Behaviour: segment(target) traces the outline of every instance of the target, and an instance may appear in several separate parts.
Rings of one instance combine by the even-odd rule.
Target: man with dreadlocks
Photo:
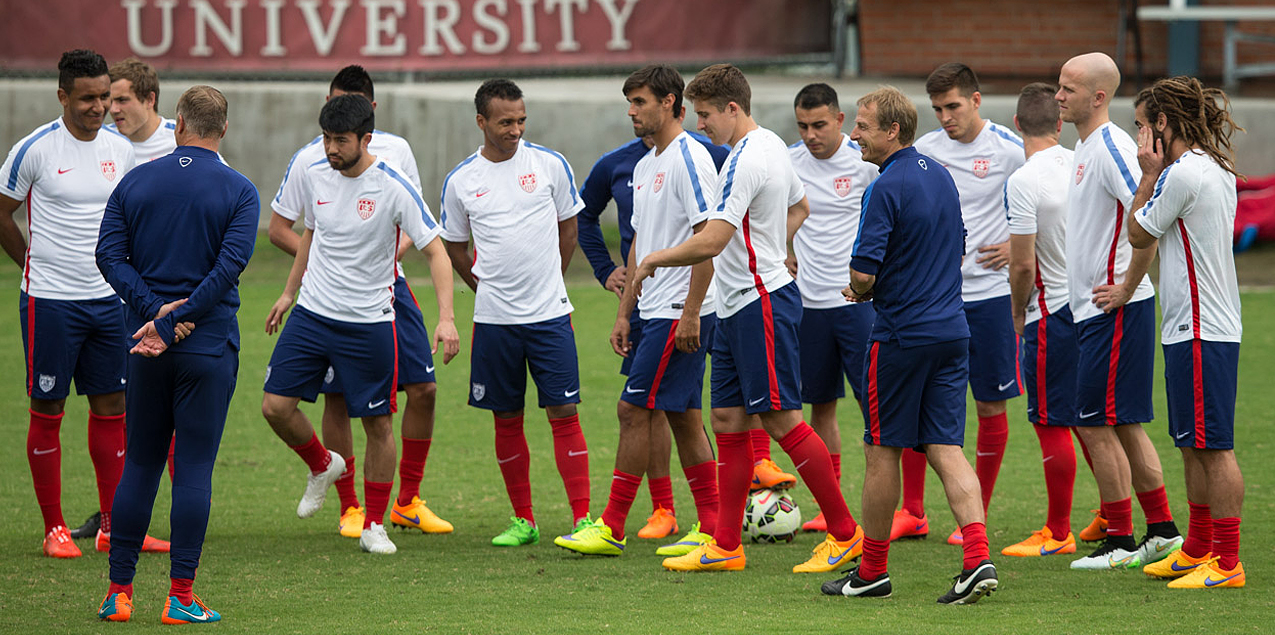
[[[1238,558],[1240,516],[1245,484],[1233,452],[1233,428],[1242,322],[1231,240],[1236,212],[1236,177],[1230,135],[1239,128],[1229,114],[1229,101],[1222,90],[1204,87],[1197,79],[1183,76],[1160,80],[1135,98],[1135,122],[1139,130],[1137,158],[1143,172],[1127,224],[1129,241],[1136,250],[1152,250],[1159,241],[1162,319],[1161,338],[1165,357],[1169,431],[1182,453],[1190,513],[1188,536],[1179,553],[1143,568],[1152,577],[1172,578],[1169,588],[1244,587],[1246,574]]]

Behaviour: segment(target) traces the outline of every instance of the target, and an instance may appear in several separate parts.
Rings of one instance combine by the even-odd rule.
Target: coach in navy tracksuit
[[[97,263],[104,276],[128,306],[128,327],[135,337],[128,364],[126,464],[114,503],[110,564],[111,586],[98,617],[126,622],[132,610],[132,582],[139,550],[165,464],[170,438],[175,437],[171,522],[171,590],[163,614],[164,623],[210,622],[221,618],[193,595],[191,588],[198,564],[210,509],[212,472],[238,370],[238,278],[252,255],[259,216],[259,197],[251,181],[222,163],[216,151],[226,128],[227,101],[218,90],[197,85],[182,95],[177,106],[177,149],[170,155],[138,167],[121,180],[107,203],[97,249]]]

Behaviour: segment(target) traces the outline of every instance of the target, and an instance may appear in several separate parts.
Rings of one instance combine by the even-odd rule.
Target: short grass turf
[[[1176,592],[1138,572],[1081,572],[1068,570],[1069,556],[1014,560],[997,552],[1043,525],[1046,503],[1038,444],[1024,416],[1025,399],[1010,401],[1011,436],[990,514],[989,534],[1002,585],[992,597],[970,608],[936,605],[960,565],[960,551],[942,540],[955,527],[936,476],[928,476],[929,539],[897,542],[889,554],[895,596],[881,601],[820,596],[819,585],[833,575],[790,573],[822,536],[803,534],[793,544],[747,546],[748,568],[740,573],[683,574],[664,571],[653,551],[659,543],[634,536],[651,508],[644,486],[630,518],[628,552],[620,558],[587,558],[555,548],[551,537],[570,530],[569,510],[556,470],[548,425],[532,400],[527,416],[534,498],[542,535],[539,545],[498,550],[488,540],[507,525],[510,509],[493,455],[491,414],[466,406],[471,292],[456,293],[463,354],[446,367],[439,365],[438,422],[421,492],[434,510],[457,526],[454,535],[432,536],[390,530],[399,552],[389,557],[360,553],[356,541],[338,536],[335,491],[316,518],[299,520],[293,511],[304,485],[305,465],[272,434],[260,413],[261,384],[274,340],[263,333],[264,315],[281,289],[289,263],[263,239],[241,285],[243,346],[239,381],[215,472],[213,511],[195,590],[224,617],[213,629],[251,633],[731,633],[754,632],[1064,633],[1269,632],[1275,602],[1266,573],[1275,569],[1273,465],[1265,462],[1275,440],[1275,392],[1268,386],[1275,360],[1275,293],[1255,291],[1243,293],[1245,324],[1237,414],[1237,451],[1247,482],[1241,556],[1248,571],[1248,589]],[[0,450],[0,500],[7,515],[0,529],[0,633],[147,632],[158,627],[167,583],[167,557],[143,553],[139,565],[133,623],[100,624],[94,615],[107,587],[107,557],[80,540],[86,556],[66,562],[44,557],[40,551],[40,519],[24,454],[27,419],[22,349],[15,307],[0,313],[0,395],[12,440]],[[590,448],[594,515],[605,507],[616,439],[614,405],[622,382],[607,342],[616,300],[592,281],[577,254],[570,285],[582,380],[581,419]],[[85,438],[86,402],[72,396],[63,427],[63,501],[67,522],[75,527],[98,503]],[[1161,363],[1157,361],[1156,421],[1147,427],[1161,453],[1170,500],[1180,528],[1186,530],[1187,509],[1180,461],[1166,431]],[[852,401],[843,401],[838,412],[845,445],[843,491],[856,514],[862,485],[862,420]],[[1097,504],[1096,486],[1080,458],[1072,523],[1079,532]],[[431,328],[437,316],[425,266],[415,255],[408,268]],[[674,457],[674,490],[683,532],[694,520],[694,507]],[[168,479],[164,478],[151,527],[153,535],[167,537]],[[794,494],[807,518],[818,511],[807,489],[799,487]],[[18,287],[17,269],[0,272],[0,288]],[[972,457],[976,421],[970,404],[967,454]],[[316,421],[320,409],[307,405],[303,408]],[[779,464],[792,467],[775,445]]]

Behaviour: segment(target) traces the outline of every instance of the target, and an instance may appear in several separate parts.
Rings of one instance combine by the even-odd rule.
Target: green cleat
[[[696,523],[686,535],[676,542],[659,547],[656,551],[656,555],[670,557],[681,556],[689,553],[701,545],[706,544],[712,540],[712,536],[700,531],[700,523]]]
[[[591,520],[589,515],[587,515],[579,519],[578,519],[573,529],[573,533],[581,531],[593,525],[594,521]]]
[[[627,539],[615,540],[611,528],[606,526],[600,519],[591,523],[586,519],[577,525],[576,531],[568,535],[559,536],[554,539],[554,544],[568,550],[587,555],[619,556],[623,553]]]
[[[519,517],[511,517],[511,523],[509,527],[493,538],[491,542],[493,546],[509,547],[535,544],[539,542],[539,532],[536,526],[529,521]]]

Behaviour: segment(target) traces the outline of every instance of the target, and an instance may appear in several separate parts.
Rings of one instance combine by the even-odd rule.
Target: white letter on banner
[[[536,28],[534,7],[536,0],[517,0],[521,8],[522,23],[523,29],[523,38],[517,49],[519,52],[528,53],[532,53],[540,51],[540,47],[536,39]]]
[[[460,17],[460,7],[457,0],[418,0],[424,12],[424,26],[425,36],[424,43],[419,50],[420,55],[430,55],[435,56],[444,54],[444,48],[439,41],[440,35],[446,47],[447,51],[454,55],[462,55],[466,50],[456,35],[454,29]],[[439,11],[442,7],[444,15],[440,17]]]
[[[389,56],[402,55],[406,50],[406,39],[404,34],[397,32],[397,20],[404,15],[406,9],[404,0],[360,0],[366,12],[366,43],[360,50],[360,54],[372,56]],[[382,40],[385,35],[390,36],[390,45],[383,44]],[[388,15],[381,15],[384,9],[391,11]]]
[[[508,26],[497,15],[503,17],[508,13],[508,6],[506,0],[478,0],[473,9],[475,22],[481,27],[490,31],[495,36],[489,42],[480,31],[475,31],[472,38],[472,49],[481,54],[494,54],[502,52],[508,45],[510,38]],[[486,11],[489,7],[495,10],[495,15]]]
[[[194,9],[196,42],[190,51],[191,56],[204,57],[211,57],[214,51],[208,44],[207,32],[210,28],[225,47],[231,56],[238,57],[242,55],[242,10],[247,0],[226,0],[223,5],[230,10],[230,26],[224,22],[208,0],[191,0],[190,5]]]
[[[146,6],[146,0],[121,0],[121,6],[127,10],[127,31],[129,46],[132,52],[141,57],[157,57],[166,54],[171,47],[173,38],[172,11],[178,0],[156,0],[155,6],[161,10],[161,36],[158,45],[147,45],[143,42],[141,24],[141,10]]]
[[[611,26],[611,38],[606,45],[607,50],[628,50],[632,48],[632,43],[625,38],[625,30],[628,21],[632,16],[635,6],[639,0],[626,0],[623,9],[617,11],[616,5],[620,0],[596,0],[597,4],[602,8]]]
[[[324,26],[318,10],[320,0],[298,0],[297,5],[301,11],[311,38],[319,55],[328,56],[333,48],[336,36],[346,11],[351,4],[350,0],[331,0],[332,13],[328,25]]]
[[[556,6],[559,12],[561,29],[561,39],[555,48],[559,51],[569,52],[578,50],[582,47],[575,38],[574,27],[574,18],[573,7],[581,11],[587,10],[588,0],[546,0],[546,9],[551,12]]]
[[[287,2],[284,0],[261,0],[260,4],[265,11],[266,17],[266,44],[260,51],[261,56],[278,57],[286,55],[286,49],[281,42],[281,27],[280,12]]]

